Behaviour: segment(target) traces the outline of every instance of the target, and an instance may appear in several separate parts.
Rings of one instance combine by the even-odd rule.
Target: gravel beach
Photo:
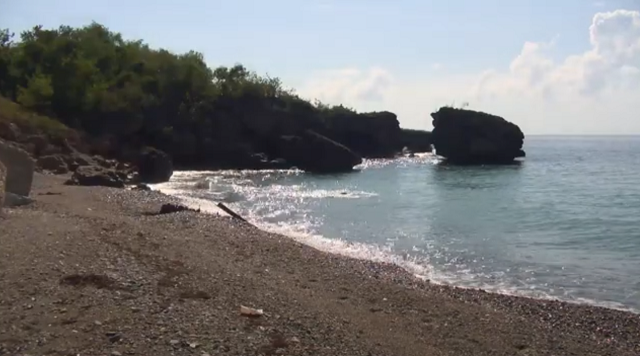
[[[156,215],[161,205],[174,199],[156,192],[65,186],[63,177],[36,175],[32,195],[36,203],[6,211],[0,222],[0,355],[298,355],[380,356],[385,355],[502,355],[506,356],[563,355],[640,355],[640,315],[597,307],[515,297],[429,284],[421,281],[397,267],[331,255],[297,243],[287,237],[271,234],[228,218],[190,212]],[[263,310],[261,315],[241,315],[241,306]]]

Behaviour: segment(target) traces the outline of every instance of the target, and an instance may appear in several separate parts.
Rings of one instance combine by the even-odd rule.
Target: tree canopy
[[[98,136],[104,135],[117,137],[122,141],[136,141],[173,151],[179,146],[181,150],[193,152],[234,125],[233,120],[249,115],[277,114],[322,122],[322,116],[352,110],[341,106],[333,107],[301,99],[292,90],[286,89],[279,78],[259,75],[240,64],[212,69],[206,63],[202,54],[194,51],[178,54],[162,49],[153,49],[140,40],[131,41],[97,23],[79,28],[61,26],[55,30],[37,26],[16,36],[7,29],[0,31],[0,94],[38,113],[52,117],[70,127]]]

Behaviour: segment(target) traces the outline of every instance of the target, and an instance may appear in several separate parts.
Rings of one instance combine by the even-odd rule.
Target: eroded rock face
[[[324,118],[328,129],[318,132],[344,145],[354,152],[363,157],[370,158],[391,158],[403,148],[401,140],[402,133],[400,127],[396,114],[386,111],[381,112],[361,113],[353,113],[347,112]]]
[[[18,195],[25,196],[29,196],[33,180],[33,176],[35,167],[35,161],[31,158],[27,152],[0,139],[0,161],[4,164],[6,171],[5,191]]]
[[[311,130],[307,130],[297,135],[281,137],[276,143],[277,147],[278,155],[280,157],[290,164],[297,167],[302,170],[314,173],[334,173],[351,171],[354,167],[362,162],[362,158],[343,145],[336,142]]]
[[[448,162],[456,164],[507,164],[513,162],[515,158],[524,157],[526,153],[522,150],[524,135],[518,126],[498,116],[476,111],[444,107],[432,114],[434,128],[432,132],[433,143],[437,155],[444,157]]]

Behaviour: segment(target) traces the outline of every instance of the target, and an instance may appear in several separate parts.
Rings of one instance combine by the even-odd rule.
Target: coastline
[[[32,195],[36,201],[32,206],[10,209],[0,224],[0,243],[4,256],[0,263],[2,299],[0,306],[0,354],[98,355],[245,354],[331,355],[640,355],[640,316],[633,313],[586,305],[502,295],[423,282],[397,266],[328,254],[296,242],[287,237],[265,232],[223,217],[188,212],[166,215],[152,215],[162,204],[179,200],[154,191],[128,191],[108,188],[63,186],[63,177],[36,175]],[[240,305],[263,309],[265,314],[257,319],[240,316]]]

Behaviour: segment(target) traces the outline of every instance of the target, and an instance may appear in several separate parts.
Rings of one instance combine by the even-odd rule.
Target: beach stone
[[[177,204],[173,204],[167,203],[169,204],[163,204],[161,207],[159,214],[167,214],[179,212],[184,211],[200,212],[200,209],[196,210],[183,205]]]
[[[33,180],[33,176],[35,167],[35,161],[31,158],[27,152],[4,141],[0,140],[0,160],[4,165],[6,169],[5,191],[18,195],[28,197],[30,193]]]

